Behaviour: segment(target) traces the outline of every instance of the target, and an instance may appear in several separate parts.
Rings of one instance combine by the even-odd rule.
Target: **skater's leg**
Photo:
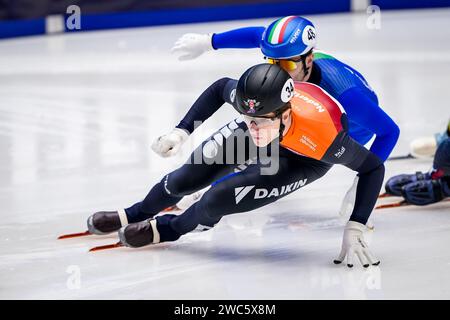
[[[307,184],[311,183],[321,177],[330,169],[331,165],[314,160],[301,157],[293,158],[280,158],[280,166],[277,174],[273,175],[260,175],[260,165],[253,165],[239,174],[231,176],[210,188],[199,201],[186,210],[182,215],[172,217],[169,222],[165,222],[175,233],[182,235],[195,229],[204,230],[212,227],[224,216],[230,214],[249,211],[261,207],[277,200],[285,196]],[[159,224],[159,216],[157,219]]]
[[[132,223],[144,220],[154,216],[168,207],[175,205],[183,196],[191,194],[208,186],[215,181],[232,172],[233,169],[247,162],[253,155],[248,146],[252,143],[249,136],[244,141],[246,125],[238,120],[234,120],[206,140],[192,153],[189,159],[183,166],[167,175],[158,183],[153,187],[144,200],[133,205],[125,210],[129,223]],[[237,137],[243,141],[243,145],[234,142]]]
[[[130,207],[125,209],[126,215],[127,215],[128,223],[133,223],[141,221],[152,217],[167,208],[176,204],[183,196],[179,195],[170,194],[165,190],[164,185],[164,178],[163,180],[154,185],[143,201],[138,202]]]
[[[225,215],[252,210],[268,204],[281,198],[324,175],[329,169],[331,165],[311,159],[296,156],[296,159],[280,157],[278,172],[274,175],[261,175],[261,164],[256,164],[250,166],[239,174],[231,175],[211,187],[198,202],[191,206],[182,214],[178,216],[170,214],[160,216],[137,223],[131,224],[119,230],[119,236],[122,244],[131,247],[140,247],[149,244],[176,240],[182,235],[195,229],[206,230],[212,227]]]

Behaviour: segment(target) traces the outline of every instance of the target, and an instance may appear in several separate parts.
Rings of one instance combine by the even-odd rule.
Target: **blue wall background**
[[[46,25],[46,17],[50,15],[60,15],[63,19],[67,18],[66,9],[69,5],[76,4],[81,8],[81,30],[69,30],[65,26],[63,32],[74,32],[107,29],[163,25],[224,20],[234,20],[292,15],[305,15],[351,11],[351,0],[106,0],[0,0],[0,38],[45,34],[47,32]],[[371,0],[371,4],[378,5],[382,10],[399,9],[445,7],[450,6],[450,0]]]

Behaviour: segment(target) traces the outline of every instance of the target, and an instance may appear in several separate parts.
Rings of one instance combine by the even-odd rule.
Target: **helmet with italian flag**
[[[281,18],[271,23],[265,31],[261,43],[261,50],[264,55],[269,58],[280,59],[285,59],[302,55],[307,53],[316,46],[316,31],[314,25],[308,20],[299,16],[286,16],[288,17]]]

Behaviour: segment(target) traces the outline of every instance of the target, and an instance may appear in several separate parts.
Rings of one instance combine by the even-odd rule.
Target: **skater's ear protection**
[[[280,120],[279,137],[279,142],[281,142],[283,138],[283,134],[285,127],[285,126],[283,122],[282,115],[284,112],[285,111],[291,108],[291,104],[289,101],[282,109],[278,110],[277,115],[277,116]]]

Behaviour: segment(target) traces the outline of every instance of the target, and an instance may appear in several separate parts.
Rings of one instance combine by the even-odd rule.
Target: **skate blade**
[[[375,207],[375,209],[379,209],[392,208],[399,207],[412,206],[417,207],[419,206],[415,205],[409,203],[404,200],[402,201],[386,204],[380,205]],[[449,199],[445,199],[440,201],[436,203],[431,203],[433,204],[426,205],[426,207],[440,203],[445,203],[450,202],[450,197]],[[424,207],[423,205],[422,207]]]
[[[398,207],[408,206],[412,204],[410,204],[403,200],[403,201],[396,202],[392,203],[379,205],[374,208],[376,209],[382,209]]]
[[[94,248],[89,249],[89,252],[93,252],[98,251],[110,249],[122,247],[125,246],[120,242],[116,242],[118,243],[106,245],[93,247]]]
[[[383,193],[379,195],[378,198],[379,199],[384,198],[397,197],[391,194],[385,193]]]
[[[92,235],[89,231],[85,231],[85,232],[69,234],[66,234],[58,236],[57,240],[72,238],[87,236]]]
[[[169,207],[161,211],[164,212],[169,212],[182,210],[175,205],[170,207]]]
[[[415,158],[412,154],[408,153],[410,154],[405,155],[389,157],[387,160],[387,161],[398,160],[415,159],[416,157]]]

